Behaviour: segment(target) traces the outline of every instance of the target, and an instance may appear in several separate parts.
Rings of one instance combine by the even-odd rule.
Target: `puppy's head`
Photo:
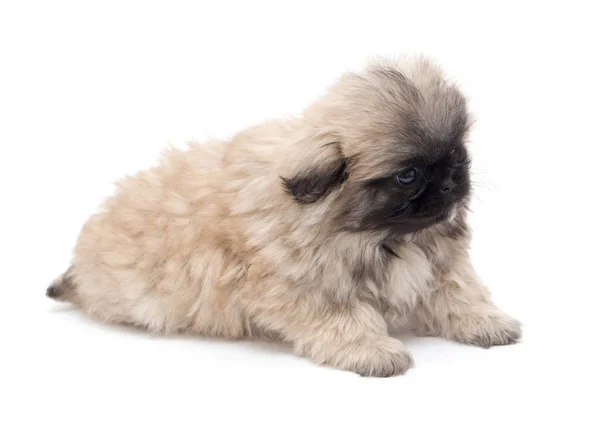
[[[347,74],[340,79],[324,97],[306,110],[304,116],[310,135],[298,142],[303,152],[293,159],[295,174],[284,178],[284,184],[290,194],[300,203],[315,203],[329,196],[334,197],[331,204],[330,218],[339,229],[354,231],[385,229],[398,233],[414,232],[448,220],[456,210],[466,204],[470,190],[469,159],[465,139],[469,123],[465,100],[457,88],[445,80],[440,71],[428,61],[421,59],[403,63],[381,62],[370,65],[362,74]]]

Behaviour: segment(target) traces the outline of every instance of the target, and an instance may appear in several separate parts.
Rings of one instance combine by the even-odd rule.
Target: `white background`
[[[0,2],[0,233],[1,249],[0,424],[114,425],[157,424],[406,424],[543,424],[550,419],[577,425],[598,424],[598,238],[599,48],[598,13],[591,2],[439,2],[283,2],[268,4],[261,2],[44,2]],[[166,144],[226,136],[264,119],[295,114],[318,96],[342,72],[359,67],[374,54],[426,53],[442,64],[469,97],[477,122],[472,135],[476,192],[471,222],[474,229],[473,256],[478,271],[491,289],[498,304],[526,325],[523,343],[484,350],[432,338],[403,337],[417,363],[404,377],[367,379],[315,365],[276,346],[250,342],[226,343],[194,337],[160,337],[95,323],[69,307],[44,298],[47,283],[66,268],[80,227],[121,176],[152,164]]]

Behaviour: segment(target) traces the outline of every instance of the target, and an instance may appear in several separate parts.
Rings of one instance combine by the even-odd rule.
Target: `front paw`
[[[413,364],[413,359],[411,355],[402,343],[395,339],[389,337],[387,338],[382,338],[374,342],[355,344],[347,346],[328,362],[335,367],[347,370],[352,371],[362,376],[379,377],[389,377],[404,374]]]
[[[483,317],[477,317],[465,318],[458,322],[460,324],[455,331],[455,336],[456,340],[469,344],[486,348],[499,345],[508,345],[517,343],[522,336],[521,323],[515,319],[505,314],[501,313]]]

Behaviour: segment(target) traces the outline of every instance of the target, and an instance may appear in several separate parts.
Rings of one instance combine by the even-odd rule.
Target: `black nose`
[[[452,190],[455,186],[455,184],[451,179],[447,179],[440,185],[439,190],[440,193],[446,194]]]

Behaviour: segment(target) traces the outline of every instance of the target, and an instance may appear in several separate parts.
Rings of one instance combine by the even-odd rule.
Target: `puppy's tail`
[[[71,302],[75,302],[76,296],[76,291],[75,284],[73,280],[73,269],[71,266],[68,270],[52,282],[46,291],[46,296],[53,299],[60,301]]]

